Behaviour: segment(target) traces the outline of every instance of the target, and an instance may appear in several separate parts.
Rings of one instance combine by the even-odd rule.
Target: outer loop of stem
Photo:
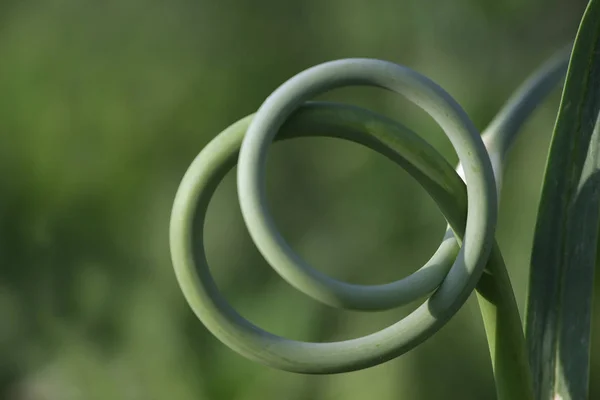
[[[499,399],[532,398],[531,379],[518,312],[504,263],[493,239],[504,158],[522,123],[564,74],[566,51],[543,66],[518,90],[486,130],[482,139],[461,107],[440,87],[425,77],[408,68],[380,60],[358,59],[338,60],[311,68],[290,79],[269,97],[254,116],[249,116],[230,126],[204,148],[187,171],[176,195],[170,225],[171,253],[177,279],[190,306],[207,328],[224,343],[247,358],[284,370],[317,374],[351,371],[379,364],[405,353],[425,340],[443,326],[458,310],[477,286],[495,373]],[[278,231],[267,207],[265,191],[266,153],[272,141],[300,136],[328,136],[352,141],[370,148],[387,157],[408,171],[429,193],[441,209],[449,225],[440,247],[423,267],[404,279],[384,285],[353,285],[335,280],[312,268],[293,251]],[[239,151],[238,193],[244,219],[253,240],[269,264],[290,284],[315,299],[331,306],[361,310],[380,310],[404,304],[434,292],[423,304],[402,320],[382,330],[360,338],[332,343],[315,343],[290,340],[266,332],[240,316],[220,294],[210,273],[204,252],[203,227],[209,202],[220,181],[236,163]],[[448,136],[461,160],[457,173],[434,149],[403,125],[363,109],[340,104],[307,102],[310,98],[328,90],[349,85],[367,85],[381,87],[404,95],[431,115]],[[487,274],[479,281],[487,262]]]
[[[247,357],[277,368],[306,373],[334,373],[359,369],[378,364],[398,356],[415,347],[443,326],[469,297],[479,279],[492,246],[496,215],[496,195],[491,166],[481,139],[464,112],[448,94],[430,80],[405,67],[377,60],[343,60],[308,70],[287,82],[270,97],[255,117],[242,120],[226,130],[205,148],[190,167],[181,184],[175,200],[171,222],[171,250],[177,278],[191,307],[212,333],[229,346]],[[239,316],[220,295],[209,272],[204,253],[201,230],[212,193],[224,175],[233,165],[244,135],[252,142],[265,126],[265,118],[277,122],[266,129],[273,135],[281,128],[284,137],[312,134],[328,135],[352,140],[372,148],[400,164],[424,186],[440,206],[457,235],[447,234],[428,266],[415,273],[433,289],[440,285],[430,298],[407,317],[387,328],[360,338],[335,343],[313,343],[288,340],[264,331]],[[385,87],[405,95],[432,115],[447,132],[468,169],[467,174],[469,196],[474,199],[466,204],[466,187],[448,162],[419,137],[397,123],[356,107],[325,105],[302,105],[310,96],[344,84],[368,84]],[[341,306],[370,302],[372,309],[389,303],[390,291],[370,290],[355,284],[340,298],[335,286],[312,279],[315,275],[297,280],[293,270],[290,276],[284,264],[277,263],[265,252],[264,242],[272,239],[257,231],[251,216],[259,216],[245,190],[249,188],[262,201],[262,171],[253,183],[251,178],[240,191],[243,212],[254,240],[273,267],[297,288],[326,303]],[[238,167],[240,183],[244,186],[244,174],[254,169],[245,164]],[[253,163],[252,153],[242,146],[241,160]],[[283,247],[289,257],[295,257],[291,249]],[[463,244],[459,251],[456,239],[463,240]],[[280,237],[278,231],[267,233]]]

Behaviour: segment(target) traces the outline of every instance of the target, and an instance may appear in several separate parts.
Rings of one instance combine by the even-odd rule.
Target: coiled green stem
[[[480,135],[466,114],[451,96],[429,79],[408,68],[388,62],[369,59],[347,59],[321,64],[296,75],[271,94],[256,113],[231,125],[203,149],[190,166],[181,183],[174,202],[170,230],[171,254],[178,282],[191,308],[208,329],[225,344],[246,357],[273,367],[296,372],[316,374],[347,372],[376,365],[401,355],[421,343],[442,327],[461,307],[476,287],[479,291],[497,382],[499,398],[531,399],[531,382],[520,321],[506,270],[494,238],[498,206],[495,172],[501,171],[502,163],[493,164]],[[328,136],[353,141],[375,150],[406,169],[429,193],[443,212],[449,227],[438,249],[424,266],[406,278],[389,284],[368,286],[350,284],[335,280],[309,266],[286,242],[277,229],[265,200],[265,166],[268,147],[273,140],[287,139],[300,136]],[[330,306],[367,311],[389,309],[430,295],[423,304],[402,320],[382,330],[360,338],[332,343],[318,343],[294,341],[268,333],[241,317],[220,294],[209,271],[204,251],[202,230],[209,202],[218,184],[238,161],[238,191],[243,217],[253,240],[264,257],[280,276],[299,290]],[[368,85],[384,88],[403,95],[429,113],[443,129],[458,153],[465,182],[437,151],[413,132],[399,123],[366,110],[342,104],[306,102],[320,93],[346,85]],[[511,135],[525,117],[559,79],[561,63],[543,69],[523,95],[508,102],[499,121],[486,131],[492,159],[503,160]]]

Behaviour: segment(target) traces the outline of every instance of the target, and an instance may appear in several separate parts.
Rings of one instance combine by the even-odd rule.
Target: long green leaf
[[[600,134],[597,123],[600,107],[600,1],[592,0],[588,5],[579,29],[571,57],[559,112],[552,140],[544,181],[532,253],[527,318],[527,337],[536,399],[584,399],[588,398],[591,318],[594,273],[600,217]]]

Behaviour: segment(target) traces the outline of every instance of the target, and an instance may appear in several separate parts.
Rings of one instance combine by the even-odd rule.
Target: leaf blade
[[[536,397],[542,399],[587,399],[589,380],[589,358],[593,281],[600,214],[600,136],[597,129],[600,104],[600,1],[592,0],[588,5],[580,26],[571,57],[558,116],[553,135],[544,181],[532,253],[527,314],[527,338]]]

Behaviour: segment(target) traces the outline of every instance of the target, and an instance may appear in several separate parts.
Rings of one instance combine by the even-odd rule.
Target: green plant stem
[[[477,297],[483,320],[495,378],[497,396],[499,400],[517,399],[530,400],[534,399],[531,372],[529,366],[527,349],[521,321],[509,276],[500,252],[497,246],[492,251],[487,267],[477,286]]]
[[[528,352],[518,309],[508,273],[499,249],[494,247],[483,275],[477,286],[477,297],[483,320],[495,377],[498,399],[534,399],[533,381],[528,359]],[[512,147],[522,126],[537,107],[550,93],[563,78],[566,72],[572,46],[568,45],[552,57],[533,73],[513,94],[484,131],[482,136],[492,163],[499,199],[501,190],[502,177],[508,153]],[[461,172],[460,166],[456,169]]]
[[[485,151],[477,132],[459,106],[438,86],[406,68],[378,61],[357,59],[338,62],[312,70],[311,82],[296,79],[268,99],[255,116],[250,116],[229,127],[202,151],[184,177],[175,200],[171,221],[171,252],[177,279],[192,309],[214,335],[244,356],[274,367],[302,373],[337,373],[366,368],[397,357],[424,341],[447,322],[476,288],[487,336],[499,400],[533,400],[533,387],[521,321],[508,274],[498,246],[493,239],[497,202],[505,156],[520,126],[561,77],[564,59],[559,56],[547,64],[512,97],[484,134]],[[443,211],[449,226],[440,248],[426,265],[410,277],[392,284],[373,286],[352,285],[334,280],[314,270],[300,259],[282,239],[272,223],[262,192],[266,146],[269,141],[303,135],[340,137],[370,147],[404,167],[430,194]],[[237,314],[219,293],[209,272],[202,243],[202,233],[194,229],[202,226],[209,200],[224,174],[234,165],[239,150],[238,187],[243,213],[251,236],[265,257],[281,276],[298,289],[324,303],[338,307],[368,310],[386,309],[436,289],[433,295],[408,317],[381,331],[356,339],[332,343],[299,342],[279,337],[262,330]],[[319,91],[358,82],[381,86],[383,81],[391,89],[402,92],[430,112],[447,132],[462,159],[468,160],[466,179],[460,166],[457,173],[432,147],[399,123],[354,107],[321,103],[303,103]],[[470,240],[463,241],[470,218],[471,222]],[[469,203],[464,179],[476,184],[468,187]],[[289,94],[285,90],[294,88],[302,92]],[[406,292],[398,292],[398,288],[411,289]],[[491,164],[482,152],[489,154]]]
[[[407,329],[399,329],[386,340],[379,339],[381,332],[347,342],[331,343],[302,343],[276,338],[245,321],[231,309],[219,295],[210,277],[201,245],[190,237],[194,225],[200,226],[211,194],[196,193],[200,201],[193,197],[190,201],[184,200],[192,186],[193,175],[186,174],[174,211],[172,238],[174,263],[179,281],[188,300],[197,314],[215,335],[245,356],[278,368],[307,373],[331,373],[355,370],[377,364],[407,351],[442,327],[458,308],[460,302],[449,309],[449,303],[432,303],[430,299],[424,306],[431,314],[432,327],[412,344],[408,343],[391,353],[385,349],[394,340],[405,340],[402,336],[414,335]],[[428,274],[426,279],[434,282],[443,280],[459,248],[458,244],[464,235],[467,207],[467,193],[465,184],[453,169],[432,147],[400,124],[372,113],[351,106],[317,103],[310,103],[303,106],[287,120],[278,139],[283,139],[303,135],[330,136],[348,139],[377,150],[406,169],[433,196],[454,230],[447,230],[440,253],[432,258],[433,264],[422,272]],[[494,243],[487,266],[488,271],[476,285],[483,300],[481,307],[491,348],[491,352],[497,392],[499,400],[516,399],[531,400],[531,389],[522,329],[507,273],[498,246]],[[234,162],[237,148],[250,119],[246,118],[227,130],[201,154],[190,171],[194,174],[204,171],[217,174],[205,183],[211,192]],[[226,167],[207,167],[214,163],[208,159],[222,156],[229,160]],[[190,223],[189,214],[196,214],[196,224]],[[285,357],[278,356],[274,350],[286,352]],[[336,348],[342,345],[345,351],[339,352]],[[177,226],[184,222],[183,231]],[[373,290],[385,290],[374,286]]]

